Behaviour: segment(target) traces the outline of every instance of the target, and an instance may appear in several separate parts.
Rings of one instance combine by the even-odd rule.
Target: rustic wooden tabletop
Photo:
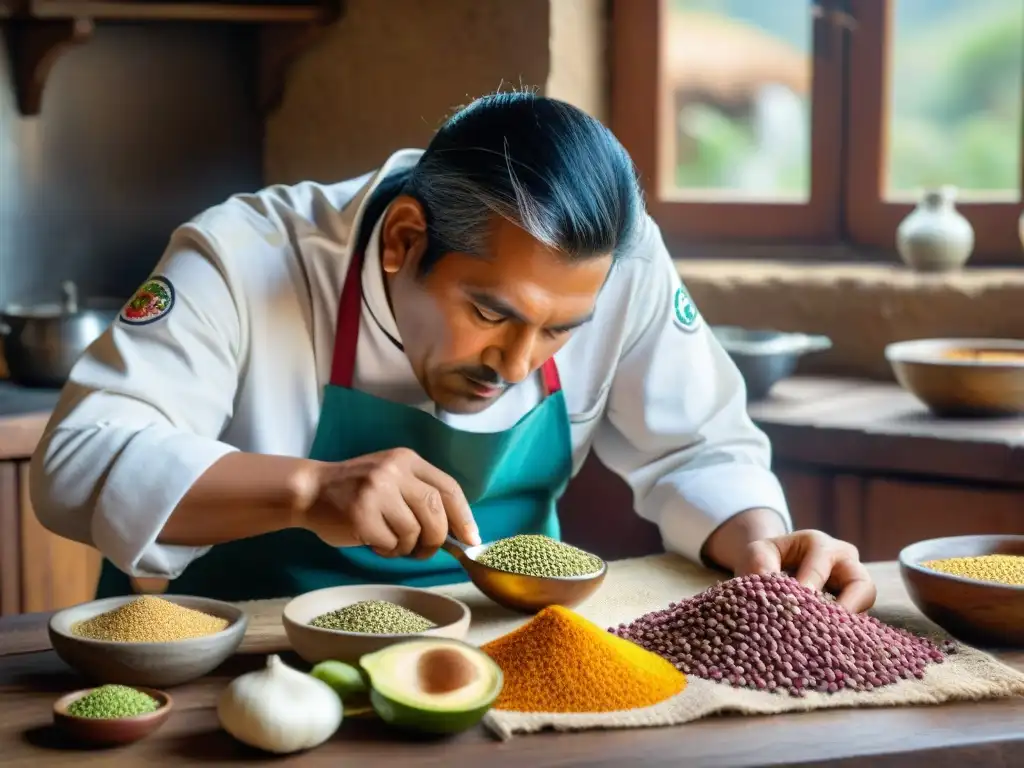
[[[399,735],[371,719],[350,719],[332,740],[315,751],[275,761],[285,765],[351,764],[366,768],[477,765],[499,768],[526,766],[538,768],[649,766],[725,766],[807,765],[892,767],[1024,766],[1024,699],[933,706],[867,710],[839,710],[768,717],[717,717],[679,727],[568,734],[520,735],[505,743],[496,742],[481,728],[447,740],[422,740]],[[51,705],[59,694],[83,684],[50,650],[34,650],[45,646],[46,613],[0,619],[0,763],[27,766],[91,765],[122,766],[265,761],[264,755],[239,745],[218,727],[214,708],[217,695],[229,679],[263,662],[261,656],[237,656],[206,679],[172,689],[176,712],[155,735],[136,744],[118,749],[82,750],[64,741],[51,727]],[[870,566],[883,597],[905,597],[895,564],[877,564]],[[1024,653],[996,654],[1011,665],[1024,671]]]

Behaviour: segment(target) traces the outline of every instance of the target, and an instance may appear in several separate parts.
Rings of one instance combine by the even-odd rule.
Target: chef
[[[738,574],[787,570],[815,589],[829,587],[855,612],[870,607],[876,593],[854,547],[816,531],[794,531],[780,484],[770,470],[770,444],[746,415],[744,382],[682,285],[656,226],[645,212],[630,158],[606,127],[572,106],[529,93],[503,93],[477,100],[443,124],[425,151],[398,151],[374,173],[338,184],[299,183],[231,197],[176,230],[158,264],[109,329],[76,364],[33,459],[31,496],[40,521],[53,532],[98,548],[105,557],[98,596],[131,593],[131,578],[167,578],[171,591],[233,600],[291,595],[330,585],[376,582],[429,586],[466,579],[455,559],[439,548],[448,533],[470,544],[526,533],[559,537],[556,501],[591,449],[633,489],[636,514],[659,525],[666,549]]]

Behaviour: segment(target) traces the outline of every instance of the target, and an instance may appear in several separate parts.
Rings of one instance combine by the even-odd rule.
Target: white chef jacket
[[[317,427],[323,389],[330,376],[338,303],[365,201],[379,177],[416,163],[422,151],[406,150],[394,154],[377,172],[334,185],[303,183],[232,197],[177,229],[152,274],[167,277],[176,292],[171,310],[154,322],[137,326],[116,320],[75,365],[33,458],[30,494],[40,522],[54,533],[94,546],[128,575],[174,578],[209,548],[162,544],[155,540],[180,499],[209,466],[232,451],[306,457]],[[616,265],[597,301],[594,317],[556,355],[571,426],[574,472],[579,470],[590,448],[633,488],[636,513],[659,526],[666,548],[696,560],[709,533],[732,515],[755,506],[774,509],[792,526],[780,483],[770,470],[770,443],[747,416],[742,376],[701,319],[690,328],[676,320],[675,297],[681,281],[654,222],[646,216],[639,244]],[[406,357],[387,335],[401,339],[386,298],[375,236],[370,239],[362,274],[364,296],[353,387],[375,396],[421,408],[461,430],[487,432],[507,429],[542,400],[539,371],[478,415],[438,413],[418,383]]]

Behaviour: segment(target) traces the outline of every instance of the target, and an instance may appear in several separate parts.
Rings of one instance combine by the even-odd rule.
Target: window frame
[[[703,254],[727,257],[741,256],[750,244],[785,254],[784,246],[793,245],[795,259],[898,261],[894,236],[899,223],[914,207],[913,203],[885,201],[883,191],[889,95],[888,71],[894,0],[808,0],[808,11],[812,16],[811,158],[810,201],[805,204],[741,201],[683,201],[662,199],[659,172],[659,137],[673,128],[670,115],[663,102],[661,65],[665,28],[661,23],[668,0],[612,0],[609,30],[610,61],[610,126],[634,160],[650,211],[671,246],[701,244]],[[959,201],[957,206],[975,228],[976,242],[970,265],[1024,265],[1018,223],[1022,208],[1020,193],[1016,203]]]
[[[850,0],[852,14],[857,22],[857,31],[850,36],[849,47],[850,72],[857,74],[848,81],[848,125],[858,128],[847,132],[850,137],[846,150],[849,154],[845,216],[850,240],[858,245],[894,248],[896,227],[915,208],[911,202],[893,202],[885,199],[885,174],[888,144],[891,45],[895,24],[895,3],[891,0]],[[1022,209],[1022,195],[1019,189],[1017,202],[972,202],[961,198],[957,203],[958,210],[970,221],[975,232],[975,247],[969,263],[1006,264],[1024,265],[1024,256],[1018,227]],[[1024,163],[1024,148],[1020,157]]]

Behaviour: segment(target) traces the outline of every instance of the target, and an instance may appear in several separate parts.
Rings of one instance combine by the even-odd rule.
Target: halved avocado
[[[426,733],[441,734],[461,732],[476,725],[485,715],[501,692],[504,680],[501,670],[491,658],[475,647],[460,641],[441,638],[421,638],[401,642],[361,657],[359,663],[369,682],[371,703],[380,718],[389,724]]]

